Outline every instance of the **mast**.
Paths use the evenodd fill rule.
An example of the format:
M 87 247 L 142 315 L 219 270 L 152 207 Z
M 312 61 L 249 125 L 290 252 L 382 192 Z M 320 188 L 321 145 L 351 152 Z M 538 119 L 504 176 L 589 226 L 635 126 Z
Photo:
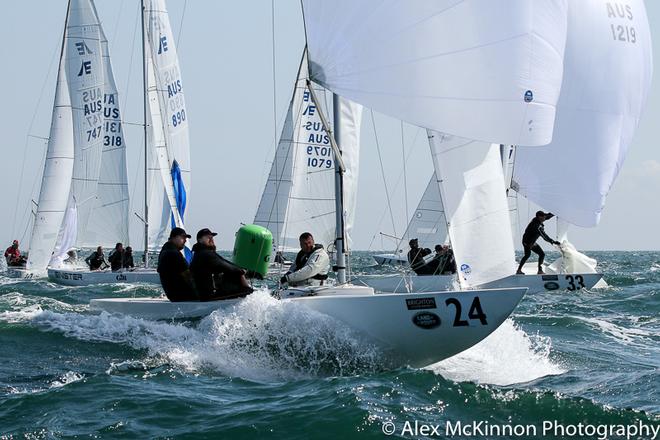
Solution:
M 338 284 L 346 284 L 345 252 L 345 232 L 344 217 L 343 194 L 343 166 L 339 166 L 339 158 L 335 162 L 335 201 L 336 223 L 336 239 L 335 243 L 337 280 Z M 335 142 L 340 139 L 341 117 L 340 99 L 338 95 L 333 93 L 333 123 Z M 341 157 L 341 146 L 337 144 L 337 149 L 335 155 Z M 334 135 L 330 134 L 331 138 Z
M 143 214 L 144 230 L 144 264 L 146 269 L 148 267 L 149 259 L 148 255 L 149 247 L 148 202 L 148 128 L 147 124 L 148 98 L 148 93 L 147 89 L 148 85 L 146 47 L 145 24 L 145 7 L 144 0 L 141 0 L 141 24 L 142 30 L 141 34 L 142 48 L 143 87 L 143 127 L 144 131 L 143 135 L 144 139 L 144 210 Z
M 345 234 L 343 210 L 343 174 L 346 168 L 341 153 L 341 151 L 336 141 L 336 138 L 323 113 L 322 107 L 319 103 L 311 81 L 307 79 L 306 83 L 312 99 L 317 108 L 319 117 L 326 132 L 330 140 L 331 147 L 334 153 L 335 163 L 335 200 L 336 222 L 336 237 L 335 247 L 337 255 L 334 269 L 337 273 L 337 282 L 340 284 L 346 283 L 344 244 L 344 238 Z M 339 132 L 340 112 L 340 99 L 338 95 L 333 94 L 333 101 L 334 121 L 335 127 Z

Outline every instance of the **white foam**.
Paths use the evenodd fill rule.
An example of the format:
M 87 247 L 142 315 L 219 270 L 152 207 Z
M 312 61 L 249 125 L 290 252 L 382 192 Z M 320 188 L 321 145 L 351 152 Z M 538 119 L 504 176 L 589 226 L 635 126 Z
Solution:
M 69 337 L 87 341 L 100 341 L 126 344 L 134 348 L 147 350 L 148 354 L 191 371 L 211 370 L 222 374 L 256 380 L 274 380 L 307 377 L 323 374 L 339 375 L 376 367 L 379 363 L 379 350 L 359 339 L 350 329 L 331 318 L 294 303 L 275 300 L 264 290 L 249 296 L 232 308 L 215 312 L 194 326 L 189 323 L 172 323 L 148 321 L 124 316 L 115 316 L 107 314 L 93 315 L 67 312 L 61 313 L 30 307 L 16 311 L 0 313 L 0 320 L 27 323 L 49 331 L 58 331 Z
M 550 359 L 551 343 L 550 338 L 537 335 L 529 336 L 510 319 L 507 319 L 498 329 L 481 342 L 467 350 L 453 357 L 428 367 L 432 371 L 448 379 L 456 381 L 470 381 L 480 383 L 498 385 L 507 385 L 526 382 L 550 375 L 558 375 L 567 371 Z
M 52 381 L 49 388 L 60 388 L 71 383 L 77 382 L 83 380 L 85 376 L 83 374 L 72 371 L 69 371 L 56 380 Z
M 625 345 L 637 345 L 637 339 L 652 336 L 652 334 L 645 330 L 633 328 L 626 328 L 600 319 L 587 317 L 573 316 L 573 318 L 584 321 L 599 329 L 604 334 L 608 337 L 624 344 Z

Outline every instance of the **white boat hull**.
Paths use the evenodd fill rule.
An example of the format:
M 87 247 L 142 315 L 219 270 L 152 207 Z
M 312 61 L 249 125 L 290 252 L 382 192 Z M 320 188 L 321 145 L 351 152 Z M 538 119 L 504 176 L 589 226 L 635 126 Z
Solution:
M 138 269 L 131 271 L 112 272 L 108 270 L 104 271 L 95 271 L 75 269 L 69 270 L 48 268 L 48 277 L 50 281 L 69 286 L 82 286 L 99 284 L 120 283 L 147 283 L 160 284 L 160 279 L 158 273 L 153 269 Z
M 6 271 L 6 275 L 8 278 L 21 279 L 32 279 L 38 277 L 34 272 L 30 271 L 23 267 L 8 267 Z
M 528 294 L 555 291 L 573 291 L 583 289 L 592 289 L 602 278 L 603 274 L 585 273 L 579 274 L 512 275 L 502 279 L 474 287 L 481 289 L 528 288 Z M 356 284 L 361 284 L 372 287 L 377 291 L 391 293 L 430 292 L 455 289 L 455 283 L 456 279 L 454 275 L 419 276 L 415 275 L 388 275 L 386 276 L 365 276 L 355 280 Z
M 406 256 L 403 256 L 395 254 L 377 254 L 372 256 L 378 265 L 407 265 L 408 263 Z
M 316 289 L 315 296 L 289 296 L 287 290 L 281 293 L 284 301 L 291 301 L 332 317 L 344 323 L 377 345 L 398 365 L 421 367 L 443 360 L 469 348 L 488 336 L 510 315 L 524 295 L 526 289 L 452 291 L 409 294 L 374 294 L 373 289 L 357 286 L 339 287 Z M 123 314 L 145 319 L 198 318 L 209 314 L 215 310 L 229 308 L 243 299 L 238 299 L 210 302 L 170 302 L 166 299 L 113 298 L 92 300 L 89 305 L 91 310 Z

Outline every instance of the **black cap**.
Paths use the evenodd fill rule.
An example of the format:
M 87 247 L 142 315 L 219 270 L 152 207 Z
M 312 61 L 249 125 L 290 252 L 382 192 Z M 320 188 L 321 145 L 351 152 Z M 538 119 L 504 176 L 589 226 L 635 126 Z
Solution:
M 418 239 L 416 238 L 414 238 L 409 241 L 409 245 L 412 245 L 414 243 L 418 243 Z
M 191 238 L 191 236 L 187 234 L 185 230 L 181 228 L 177 227 L 176 227 L 171 230 L 169 238 L 172 238 L 176 236 L 184 236 L 187 238 Z
M 536 212 L 536 215 L 537 217 L 542 215 L 542 216 L 546 217 L 551 213 L 546 213 L 542 211 L 540 211 L 540 210 Z
M 201 237 L 209 235 L 214 236 L 218 235 L 217 233 L 213 232 L 209 229 L 208 228 L 204 228 L 198 231 L 196 237 L 198 241 Z

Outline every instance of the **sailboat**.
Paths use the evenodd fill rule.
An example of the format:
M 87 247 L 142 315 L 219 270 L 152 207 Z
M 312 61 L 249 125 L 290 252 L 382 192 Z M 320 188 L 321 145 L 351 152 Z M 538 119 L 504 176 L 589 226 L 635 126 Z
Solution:
M 572 254 L 577 254 L 566 241 L 569 226 L 596 227 L 600 220 L 607 196 L 622 166 L 640 120 L 649 94 L 653 68 L 650 30 L 644 3 L 640 0 L 628 0 L 616 3 L 593 0 L 569 3 L 569 37 L 566 49 L 564 81 L 557 107 L 558 114 L 552 144 L 541 147 L 516 146 L 511 183 L 511 189 L 544 209 L 557 214 L 559 238 Z M 554 265 L 559 267 L 575 265 L 567 258 Z M 577 259 L 580 264 L 586 257 L 578 253 Z
M 643 2 L 633 1 L 615 5 L 599 0 L 584 2 L 568 2 L 568 30 L 563 84 L 557 106 L 557 119 L 552 142 L 546 146 L 522 147 L 512 150 L 502 147 L 506 186 L 558 215 L 563 225 L 596 226 L 608 192 L 622 163 L 639 121 L 649 88 L 652 68 L 649 29 Z M 601 284 L 602 275 L 595 270 L 595 261 L 577 252 L 565 239 L 567 226 L 559 226 L 564 257 L 546 267 L 546 275 L 509 276 L 476 285 L 483 288 L 522 286 L 534 291 L 590 289 Z M 451 276 L 410 276 L 403 282 L 400 276 L 383 277 L 365 281 L 370 285 L 388 291 L 425 291 L 450 286 Z M 506 222 L 503 218 L 497 230 L 502 232 Z M 593 78 L 594 72 L 600 72 L 599 77 Z M 435 206 L 443 210 L 441 202 Z
M 103 283 L 160 282 L 156 270 L 148 268 L 148 251 L 145 252 L 145 268 L 117 272 L 105 271 L 91 271 L 62 264 L 69 249 L 75 247 L 113 246 L 117 242 L 128 243 L 128 190 L 125 153 L 126 148 L 119 109 L 119 99 L 111 67 L 107 41 L 92 0 L 71 0 L 68 7 L 48 149 L 27 266 L 22 276 L 27 276 L 47 270 L 49 279 L 65 285 L 83 285 Z M 145 250 L 162 241 L 169 227 L 182 226 L 190 185 L 188 129 L 182 85 L 174 40 L 164 4 L 151 1 L 149 8 L 143 6 L 149 27 L 143 26 L 145 105 L 145 185 L 144 232 Z
M 319 115 L 320 111 L 329 112 L 324 88 L 312 84 L 319 103 L 319 109 L 313 102 L 307 82 L 309 69 L 306 50 L 304 49 L 285 121 L 270 170 L 253 223 L 262 226 L 272 231 L 274 239 L 274 252 L 298 252 L 300 234 L 307 231 L 314 231 L 315 241 L 330 249 L 334 247 L 336 229 L 335 192 L 335 173 L 332 149 L 329 136 L 325 130 Z M 363 106 L 340 98 L 338 111 L 340 112 L 342 154 L 345 159 L 344 189 L 346 213 L 345 224 L 349 243 L 355 212 L 359 163 L 359 140 Z
M 318 0 L 302 0 L 309 60 L 307 89 L 329 139 L 335 173 L 335 246 L 337 279 L 335 285 L 301 289 L 285 289 L 277 292 L 278 297 L 328 315 L 359 331 L 380 345 L 400 363 L 418 367 L 434 363 L 467 349 L 493 332 L 512 312 L 525 293 L 525 288 L 445 291 L 403 295 L 376 292 L 373 288 L 351 284 L 346 277 L 345 244 L 346 240 L 343 177 L 347 164 L 338 140 L 342 138 L 339 107 L 341 97 L 430 130 L 494 142 L 541 144 L 551 141 L 554 107 L 560 86 L 566 11 L 564 2 L 509 1 L 506 9 L 496 2 L 463 1 L 448 8 L 450 2 L 416 3 L 339 0 L 331 4 Z M 165 299 L 127 299 L 92 299 L 90 309 L 154 319 L 204 316 L 216 309 L 232 307 L 238 300 L 217 301 L 213 303 L 171 303 Z M 330 127 L 314 87 L 319 86 L 333 93 L 334 124 Z M 533 69 L 535 74 L 525 78 L 515 73 L 529 68 L 530 59 L 544 66 L 560 66 L 556 69 Z M 535 93 L 539 99 L 535 102 L 525 96 Z M 490 61 L 493 65 L 488 71 L 481 66 Z M 525 131 L 519 128 L 529 120 Z M 477 27 L 481 32 L 466 31 Z

